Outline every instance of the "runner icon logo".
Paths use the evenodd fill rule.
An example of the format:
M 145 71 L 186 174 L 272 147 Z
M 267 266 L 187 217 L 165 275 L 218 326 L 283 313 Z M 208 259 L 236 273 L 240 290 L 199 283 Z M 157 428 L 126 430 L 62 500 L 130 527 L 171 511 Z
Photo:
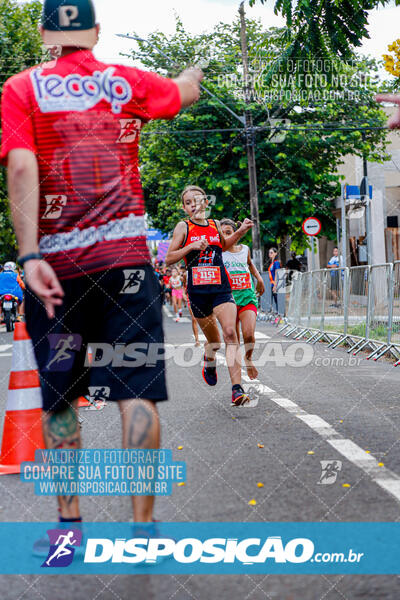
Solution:
M 135 270 L 129 269 L 131 270 L 124 270 L 125 283 L 120 293 L 123 294 L 135 294 L 139 292 L 141 284 L 144 279 L 145 275 L 145 271 L 141 269 L 133 269 Z
M 133 118 L 131 119 L 120 119 L 120 127 L 121 129 L 119 139 L 118 137 L 117 143 L 127 143 L 125 144 L 133 143 L 136 139 L 139 132 L 141 128 L 141 123 L 142 123 L 140 119 Z
M 89 386 L 89 402 L 92 404 L 84 410 L 92 411 L 96 410 L 100 411 L 104 409 L 105 404 L 110 395 L 110 388 L 106 386 Z
M 67 196 L 63 195 L 46 195 L 45 198 L 47 206 L 42 218 L 47 220 L 52 219 L 58 219 L 62 214 L 63 208 L 67 202 Z
M 76 548 L 80 546 L 82 541 L 82 531 L 78 529 L 55 529 L 47 531 L 50 543 L 50 547 L 48 555 L 41 567 L 48 568 L 64 568 L 69 566 L 73 560 Z
M 40 62 L 42 69 L 51 69 L 55 67 L 58 59 L 61 55 L 62 51 L 62 45 L 56 45 L 42 44 L 42 53 Z
M 259 391 L 257 387 L 251 386 L 247 388 L 247 386 L 244 386 L 246 394 L 248 394 L 254 402 L 256 399 L 257 401 L 261 398 L 260 397 Z
M 212 209 L 216 204 L 216 196 L 214 195 L 207 195 L 208 203 L 208 204 L 205 210 L 204 216 L 207 220 L 210 217 Z M 213 241 L 212 237 L 209 241 Z
M 67 371 L 72 367 L 75 356 L 75 352 L 80 350 L 82 342 L 82 337 L 78 334 L 49 334 L 48 337 L 51 353 L 51 358 L 47 365 L 45 370 L 50 371 Z
M 91 398 L 95 401 L 103 401 L 110 397 L 110 388 L 106 386 L 92 386 L 90 387 L 89 388 L 89 393 Z
M 318 484 L 322 484 L 329 485 L 335 483 L 337 478 L 338 473 L 342 470 L 342 461 L 334 460 L 322 460 L 320 461 L 322 472 Z

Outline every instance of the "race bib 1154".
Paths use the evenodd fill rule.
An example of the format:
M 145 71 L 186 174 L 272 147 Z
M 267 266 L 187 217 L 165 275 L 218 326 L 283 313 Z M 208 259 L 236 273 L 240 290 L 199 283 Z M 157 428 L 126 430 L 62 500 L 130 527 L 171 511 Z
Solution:
M 234 291 L 246 289 L 250 289 L 251 287 L 250 273 L 246 273 L 232 274 L 230 272 L 229 277 L 230 281 L 232 290 Z

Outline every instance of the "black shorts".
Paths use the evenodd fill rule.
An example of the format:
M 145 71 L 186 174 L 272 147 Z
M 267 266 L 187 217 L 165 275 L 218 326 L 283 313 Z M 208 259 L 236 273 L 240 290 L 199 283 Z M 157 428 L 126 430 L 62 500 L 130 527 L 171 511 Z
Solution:
M 26 321 L 28 332 L 32 340 L 40 374 L 44 411 L 59 411 L 80 396 L 88 395 L 94 398 L 109 400 L 119 400 L 137 398 L 159 401 L 167 400 L 163 346 L 164 342 L 160 285 L 150 265 L 133 268 L 118 268 L 61 282 L 65 293 L 63 305 L 56 308 L 56 318 L 49 320 L 42 304 L 30 289 L 26 290 Z M 90 367 L 86 358 L 88 347 L 92 349 L 93 361 Z
M 235 304 L 232 293 L 230 292 L 224 292 L 212 294 L 198 293 L 189 292 L 188 295 L 191 309 L 195 318 L 204 318 L 210 316 L 213 312 L 214 308 L 224 303 L 231 303 Z

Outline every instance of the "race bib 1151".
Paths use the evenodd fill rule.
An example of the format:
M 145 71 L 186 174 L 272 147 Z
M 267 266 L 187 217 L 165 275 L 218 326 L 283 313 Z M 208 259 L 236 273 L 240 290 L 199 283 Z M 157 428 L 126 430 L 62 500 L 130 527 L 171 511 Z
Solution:
M 192 275 L 193 285 L 214 285 L 221 284 L 221 275 L 219 266 L 203 266 L 199 267 L 192 267 Z

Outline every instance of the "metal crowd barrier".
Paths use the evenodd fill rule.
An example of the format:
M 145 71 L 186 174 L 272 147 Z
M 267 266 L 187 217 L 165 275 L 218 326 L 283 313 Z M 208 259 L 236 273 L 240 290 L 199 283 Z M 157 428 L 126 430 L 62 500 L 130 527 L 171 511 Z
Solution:
M 265 292 L 260 299 L 259 307 L 260 311 L 258 315 L 258 320 L 264 321 L 266 320 L 280 322 L 288 314 L 291 294 L 289 293 L 291 286 L 285 285 L 286 277 L 283 276 L 287 273 L 286 269 L 279 269 L 280 277 L 278 277 L 278 286 L 277 293 L 273 296 L 271 283 L 268 272 L 262 272 L 261 275 L 263 279 L 265 287 Z
M 400 364 L 400 260 L 395 262 L 370 266 L 324 269 L 294 274 L 291 287 L 287 291 L 288 297 L 286 301 L 286 323 L 280 330 L 287 337 L 293 336 L 294 339 L 306 338 L 307 343 L 313 344 L 325 339 L 333 349 L 340 344 L 347 346 L 347 351 L 355 355 L 364 350 L 370 350 L 367 359 L 377 360 L 386 354 L 392 355 L 396 360 L 395 365 Z

